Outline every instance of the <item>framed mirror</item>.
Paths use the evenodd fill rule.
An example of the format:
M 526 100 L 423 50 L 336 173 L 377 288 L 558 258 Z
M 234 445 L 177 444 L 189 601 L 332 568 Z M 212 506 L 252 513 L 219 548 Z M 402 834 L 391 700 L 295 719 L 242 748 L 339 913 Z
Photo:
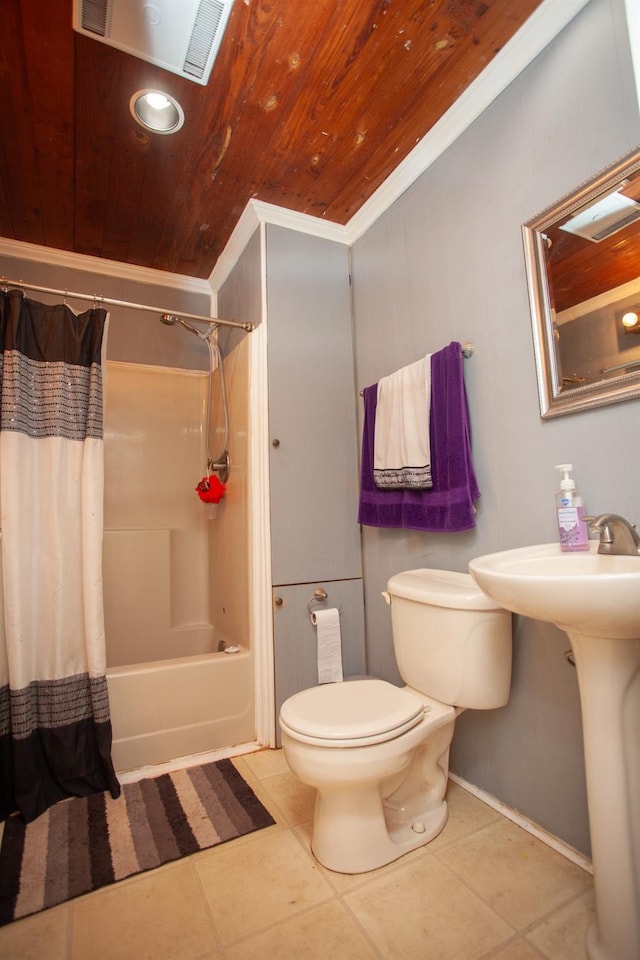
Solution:
M 640 397 L 640 148 L 635 149 L 522 226 L 541 415 L 544 419 L 577 412 L 590 408 Z

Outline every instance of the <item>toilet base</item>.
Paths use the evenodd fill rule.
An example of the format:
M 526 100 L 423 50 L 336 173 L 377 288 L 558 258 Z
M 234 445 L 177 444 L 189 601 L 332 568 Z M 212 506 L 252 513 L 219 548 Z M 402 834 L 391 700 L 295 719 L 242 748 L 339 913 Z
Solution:
M 335 872 L 350 874 L 364 873 L 377 869 L 430 842 L 445 826 L 448 815 L 447 803 L 443 800 L 436 809 L 425 809 L 412 823 L 402 822 L 387 825 L 382 799 L 371 791 L 352 792 L 344 796 L 334 793 L 329 796 L 318 796 L 311 847 L 313 854 L 322 865 Z
M 428 843 L 444 828 L 448 815 L 448 808 L 444 798 L 447 786 L 449 749 L 454 727 L 452 720 L 430 733 L 429 737 L 405 756 L 405 762 L 400 761 L 394 775 L 381 783 L 373 778 L 347 782 L 316 783 L 318 789 L 311 846 L 313 853 L 321 864 L 332 871 L 349 874 L 359 874 L 379 868 Z

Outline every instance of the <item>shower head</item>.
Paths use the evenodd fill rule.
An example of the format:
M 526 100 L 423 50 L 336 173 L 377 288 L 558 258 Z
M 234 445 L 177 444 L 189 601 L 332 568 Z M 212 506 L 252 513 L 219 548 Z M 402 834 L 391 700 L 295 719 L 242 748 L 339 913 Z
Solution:
M 205 331 L 201 331 L 195 326 L 179 316 L 167 313 L 163 313 L 160 317 L 161 322 L 167 325 L 172 326 L 179 324 L 189 331 L 195 334 L 200 338 L 206 340 L 213 329 L 216 327 L 212 325 Z

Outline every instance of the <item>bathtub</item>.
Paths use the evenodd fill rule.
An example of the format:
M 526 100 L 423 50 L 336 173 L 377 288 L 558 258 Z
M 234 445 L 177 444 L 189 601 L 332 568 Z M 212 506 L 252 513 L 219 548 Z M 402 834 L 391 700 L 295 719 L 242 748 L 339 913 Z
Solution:
M 249 651 L 241 648 L 237 653 L 215 653 L 108 668 L 107 675 L 113 734 L 112 757 L 117 773 L 254 741 L 255 737 L 253 690 L 253 659 Z M 246 691 L 246 695 L 239 697 L 238 691 Z

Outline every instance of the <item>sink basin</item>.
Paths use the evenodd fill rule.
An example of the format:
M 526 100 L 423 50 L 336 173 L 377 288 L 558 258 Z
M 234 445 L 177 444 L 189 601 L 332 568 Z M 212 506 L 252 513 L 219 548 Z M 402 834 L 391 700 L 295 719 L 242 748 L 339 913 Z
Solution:
M 469 562 L 470 573 L 484 592 L 507 610 L 554 624 L 567 632 L 574 653 L 581 705 L 594 880 L 596 919 L 588 934 L 586 946 L 589 960 L 638 960 L 640 956 L 640 732 L 640 556 L 598 555 L 596 540 L 583 552 L 563 553 L 557 543 L 514 549 L 480 557 Z
M 481 589 L 504 608 L 519 614 L 553 623 L 568 632 L 578 631 L 582 636 L 636 639 L 640 634 L 640 556 L 611 556 L 597 554 L 598 542 L 592 541 L 587 552 L 564 553 L 556 543 L 519 548 L 479 557 L 469 562 L 469 570 Z

